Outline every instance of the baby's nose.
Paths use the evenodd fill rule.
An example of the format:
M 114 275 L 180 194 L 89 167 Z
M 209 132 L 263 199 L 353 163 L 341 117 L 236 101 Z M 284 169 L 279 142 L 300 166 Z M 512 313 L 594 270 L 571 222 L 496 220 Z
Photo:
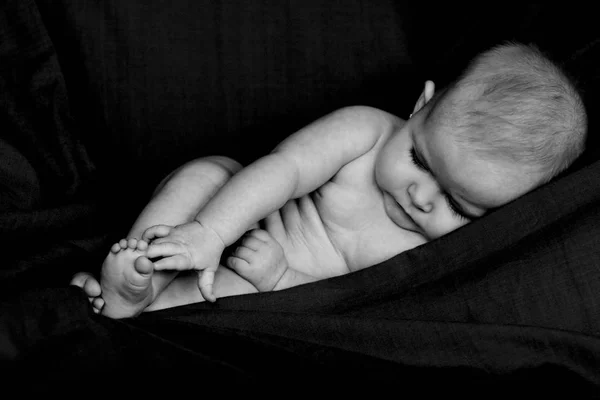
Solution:
M 437 185 L 426 184 L 422 184 L 412 183 L 408 188 L 408 192 L 412 202 L 415 207 L 421 211 L 425 213 L 430 213 L 433 209 L 433 205 L 434 195 L 438 190 Z

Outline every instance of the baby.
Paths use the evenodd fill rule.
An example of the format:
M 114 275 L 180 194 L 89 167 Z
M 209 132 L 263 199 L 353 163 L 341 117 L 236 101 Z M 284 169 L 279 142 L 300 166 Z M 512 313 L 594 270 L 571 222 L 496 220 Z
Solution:
M 343 108 L 321 118 L 285 139 L 270 153 L 244 168 L 226 157 L 209 157 L 189 162 L 168 176 L 161 184 L 125 239 L 113 246 L 103 265 L 99 282 L 88 273 L 77 273 L 71 283 L 83 288 L 97 312 L 113 318 L 131 317 L 149 311 L 239 294 L 283 289 L 364 269 L 448 233 L 546 183 L 570 165 L 583 151 L 587 127 L 584 106 L 572 83 L 559 68 L 534 47 L 516 43 L 506 43 L 479 54 L 453 83 L 437 93 L 432 81 L 427 81 L 408 121 L 377 109 L 361 106 Z

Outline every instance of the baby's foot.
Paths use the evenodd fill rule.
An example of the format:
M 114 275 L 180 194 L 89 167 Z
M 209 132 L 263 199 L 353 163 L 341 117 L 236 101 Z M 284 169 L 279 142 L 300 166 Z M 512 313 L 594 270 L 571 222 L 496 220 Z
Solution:
M 287 261 L 281 246 L 267 231 L 260 229 L 255 229 L 246 234 L 240 245 L 227 260 L 227 265 L 241 276 L 249 281 L 260 291 L 269 291 L 273 290 L 287 268 Z
M 112 247 L 102 266 L 100 283 L 101 295 L 103 302 L 101 309 L 102 314 L 112 318 L 125 318 L 135 316 L 142 312 L 153 300 L 152 278 L 154 270 L 153 264 L 145 255 L 149 244 L 143 240 L 131 239 L 122 239 L 119 243 L 115 243 Z M 93 303 L 95 307 L 102 302 L 94 300 Z M 98 292 L 89 290 L 88 295 Z M 91 289 L 96 286 L 90 283 Z
M 81 272 L 74 275 L 70 283 L 83 289 L 93 307 L 94 313 L 99 313 L 102 309 L 104 305 L 104 301 L 101 296 L 101 287 L 99 282 L 90 274 L 86 272 Z

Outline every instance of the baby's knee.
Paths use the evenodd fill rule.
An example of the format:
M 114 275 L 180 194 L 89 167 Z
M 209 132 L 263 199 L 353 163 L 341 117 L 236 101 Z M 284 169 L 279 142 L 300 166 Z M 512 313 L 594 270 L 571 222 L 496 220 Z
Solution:
M 240 171 L 244 167 L 240 163 L 233 159 L 225 156 L 209 156 L 198 160 L 210 162 L 225 169 L 229 173 L 230 177 Z
M 158 191 L 168 184 L 170 185 L 180 183 L 186 184 L 191 181 L 192 182 L 196 181 L 199 177 L 208 178 L 219 186 L 223 184 L 242 168 L 242 165 L 233 159 L 223 156 L 209 156 L 192 160 L 179 167 L 162 180 L 155 191 Z

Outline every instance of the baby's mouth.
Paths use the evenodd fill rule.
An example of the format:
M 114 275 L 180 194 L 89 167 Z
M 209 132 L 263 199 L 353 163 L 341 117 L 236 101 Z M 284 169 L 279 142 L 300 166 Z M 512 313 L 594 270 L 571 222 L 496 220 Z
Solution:
M 421 233 L 419 226 L 409 214 L 405 210 L 403 206 L 392 196 L 388 193 L 386 193 L 385 196 L 388 203 L 389 211 L 389 215 L 392 220 L 399 226 L 404 229 L 412 231 L 417 233 Z
M 398 202 L 397 203 L 397 204 L 399 208 L 406 217 L 412 224 L 415 228 L 416 229 L 418 229 L 418 225 L 417 224 L 411 216 L 402 205 Z

